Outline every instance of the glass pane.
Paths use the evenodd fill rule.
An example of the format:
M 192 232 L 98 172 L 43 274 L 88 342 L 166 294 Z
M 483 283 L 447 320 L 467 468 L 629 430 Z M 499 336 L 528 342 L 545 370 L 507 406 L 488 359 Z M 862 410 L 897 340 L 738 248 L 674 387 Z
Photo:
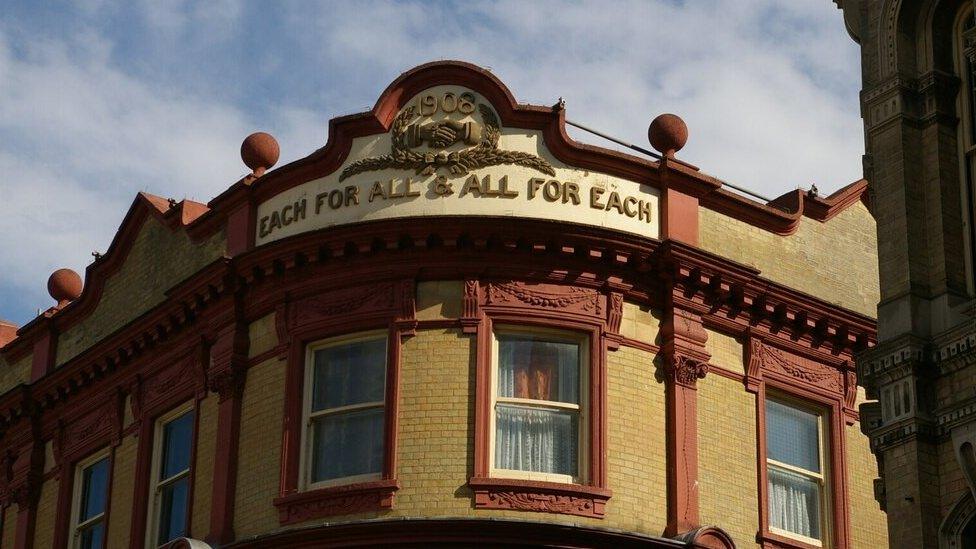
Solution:
M 817 539 L 821 538 L 820 500 L 821 496 L 819 482 L 792 472 L 779 469 L 771 465 L 768 469 L 769 501 L 769 520 L 772 527 L 808 537 Z
M 766 408 L 767 450 L 768 458 L 813 472 L 820 473 L 819 428 L 817 415 L 772 401 L 767 399 Z
M 101 549 L 104 545 L 104 522 L 98 522 L 88 526 L 79 532 L 80 544 L 80 549 Z
M 351 343 L 325 348 L 315 352 L 312 406 L 313 411 L 367 402 L 383 401 L 385 389 L 386 337 L 376 339 Z
M 186 535 L 188 489 L 189 479 L 185 477 L 163 487 L 160 494 L 159 525 L 157 544 L 161 544 Z
M 568 475 L 578 476 L 578 441 L 579 433 L 577 412 L 546 410 L 510 405 L 498 404 L 496 409 L 495 464 L 496 468 Z
M 176 474 L 189 468 L 194 414 L 190 411 L 177 418 L 166 423 L 163 428 L 163 451 L 160 474 L 160 480 L 169 478 Z
M 107 489 L 108 459 L 105 458 L 85 468 L 82 473 L 82 489 L 79 522 L 83 522 L 105 511 Z
M 556 341 L 548 341 L 537 336 L 500 334 L 498 338 L 499 350 L 498 385 L 498 396 L 524 398 L 572 403 L 579 404 L 579 345 L 575 343 Z
M 313 423 L 312 482 L 373 473 L 381 473 L 383 464 L 383 445 L 384 411 L 381 407 L 320 417 Z

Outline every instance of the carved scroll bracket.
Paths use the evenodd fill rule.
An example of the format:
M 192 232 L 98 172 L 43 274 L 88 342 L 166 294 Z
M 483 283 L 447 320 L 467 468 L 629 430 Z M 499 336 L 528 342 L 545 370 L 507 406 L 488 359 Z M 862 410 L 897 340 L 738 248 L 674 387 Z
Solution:
M 234 322 L 218 331 L 216 338 L 210 348 L 209 365 L 207 371 L 207 389 L 219 395 L 219 402 L 223 402 L 229 398 L 239 397 L 243 389 L 246 372 L 249 343 L 248 326 L 242 322 Z

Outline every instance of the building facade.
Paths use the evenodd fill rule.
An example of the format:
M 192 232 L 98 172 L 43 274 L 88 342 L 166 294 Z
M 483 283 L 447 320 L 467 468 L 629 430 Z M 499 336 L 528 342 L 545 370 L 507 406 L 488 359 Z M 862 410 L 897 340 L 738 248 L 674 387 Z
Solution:
M 976 303 L 974 299 L 974 236 L 976 157 L 976 95 L 973 2 L 968 0 L 914 1 L 839 1 L 850 33 L 861 46 L 863 88 L 861 98 L 866 141 L 865 176 L 871 183 L 871 199 L 878 226 L 881 297 L 878 307 L 879 345 L 859 358 L 859 375 L 868 395 L 880 401 L 861 410 L 880 468 L 878 499 L 887 510 L 892 547 L 939 548 L 976 547 L 976 504 L 972 498 L 976 483 L 976 390 Z
M 249 136 L 241 155 L 253 172 L 206 205 L 139 194 L 109 249 L 80 276 L 58 270 L 48 282 L 56 305 L 23 327 L 0 327 L 0 547 L 313 547 L 411 544 L 456 546 L 874 548 L 887 544 L 886 519 L 874 498 L 875 462 L 859 424 L 860 393 L 852 357 L 875 344 L 876 225 L 867 207 L 867 183 L 860 180 L 825 198 L 797 190 L 763 205 L 726 190 L 721 181 L 676 158 L 688 134 L 683 122 L 671 114 L 656 118 L 648 134 L 663 158 L 653 161 L 575 142 L 566 135 L 564 106 L 522 106 L 492 73 L 464 62 L 438 62 L 411 69 L 388 86 L 370 112 L 332 120 L 325 148 L 276 170 L 277 144 L 266 133 Z

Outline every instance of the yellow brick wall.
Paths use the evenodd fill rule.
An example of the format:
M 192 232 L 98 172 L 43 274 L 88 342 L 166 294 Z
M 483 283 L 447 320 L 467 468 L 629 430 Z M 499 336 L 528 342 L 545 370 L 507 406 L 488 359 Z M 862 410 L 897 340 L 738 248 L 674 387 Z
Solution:
M 4 549 L 13 548 L 15 539 L 16 531 L 17 507 L 15 504 L 9 504 L 3 512 L 2 531 L 2 538 L 0 538 L 0 548 Z
M 0 396 L 21 383 L 28 383 L 30 380 L 30 375 L 32 360 L 32 354 L 29 354 L 17 362 L 11 363 L 7 363 L 4 358 L 0 357 Z
M 635 531 L 651 535 L 660 535 L 666 526 L 667 500 L 666 491 L 667 473 L 666 460 L 665 397 L 664 384 L 656 381 L 654 375 L 654 355 L 624 346 L 617 351 L 608 353 L 608 479 L 613 496 L 607 506 L 606 527 Z
M 190 533 L 193 537 L 203 539 L 209 531 L 212 494 L 212 480 L 215 464 L 215 443 L 217 435 L 217 396 L 212 394 L 200 402 L 196 455 L 194 467 L 192 517 Z
M 112 478 L 110 509 L 110 513 L 108 521 L 107 547 L 128 547 L 131 521 L 134 508 L 133 493 L 135 482 L 135 472 L 139 439 L 133 435 L 124 438 L 114 452 Z
M 279 492 L 281 432 L 285 387 L 285 362 L 272 359 L 249 368 L 243 394 L 240 430 L 240 444 L 236 493 L 234 525 L 235 533 L 240 537 L 271 531 L 278 527 L 277 511 L 272 502 Z
M 762 276 L 871 317 L 876 317 L 876 306 L 880 298 L 878 284 L 877 239 L 874 219 L 863 204 L 858 202 L 825 223 L 804 217 L 794 235 L 783 237 L 705 208 L 700 208 L 700 244 L 703 249 L 761 270 Z
M 870 451 L 869 440 L 861 433 L 859 424 L 846 427 L 846 440 L 848 475 L 848 499 L 850 511 L 851 549 L 874 549 L 888 546 L 887 517 L 874 497 L 873 480 L 878 477 L 877 463 Z
M 699 476 L 700 516 L 703 524 L 720 526 L 730 534 L 739 548 L 756 547 L 755 538 L 759 528 L 757 462 L 756 396 L 745 391 L 742 383 L 711 373 L 698 382 Z
M 659 337 L 661 317 L 661 312 L 647 306 L 624 301 L 620 330 L 622 336 L 646 343 L 660 345 Z
M 101 300 L 91 315 L 69 329 L 58 338 L 57 358 L 56 364 L 60 365 L 74 357 L 88 347 L 144 313 L 165 299 L 165 291 L 182 281 L 222 255 L 225 249 L 223 233 L 218 233 L 201 243 L 193 243 L 183 230 L 172 231 L 150 216 L 141 228 L 123 266 L 107 280 Z
M 461 303 L 464 290 L 464 281 L 431 281 L 418 283 L 416 291 L 416 315 L 418 320 L 433 320 L 451 318 L 457 318 L 461 316 Z
M 248 353 L 249 357 L 254 357 L 262 353 L 273 349 L 278 343 L 276 328 L 275 314 L 271 313 L 251 323 L 248 328 L 249 342 Z
M 56 518 L 59 482 L 56 476 L 43 482 L 37 506 L 34 539 L 33 547 L 38 549 L 52 547 Z
M 743 343 L 731 336 L 718 332 L 710 330 L 706 330 L 707 334 L 706 349 L 711 355 L 709 362 L 726 370 L 741 374 L 745 374 L 746 366 L 744 360 L 744 347 Z

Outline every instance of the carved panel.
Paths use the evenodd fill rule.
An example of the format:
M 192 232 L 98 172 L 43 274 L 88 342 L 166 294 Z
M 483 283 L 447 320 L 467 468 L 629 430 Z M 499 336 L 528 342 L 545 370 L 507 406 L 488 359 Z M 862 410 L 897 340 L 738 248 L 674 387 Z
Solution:
M 751 346 L 750 372 L 755 364 L 765 373 L 774 373 L 784 377 L 791 378 L 801 383 L 843 395 L 845 394 L 844 374 L 835 368 L 816 361 L 788 353 L 754 340 Z
M 85 452 L 88 447 L 101 441 L 107 444 L 119 428 L 118 401 L 114 398 L 104 398 L 102 404 L 88 413 L 68 423 L 63 430 L 59 446 L 56 452 L 59 456 L 59 461 L 65 459 L 70 460 Z
M 299 493 L 276 499 L 275 503 L 279 511 L 279 523 L 284 524 L 291 524 L 328 516 L 345 515 L 392 507 L 394 495 L 399 486 L 395 480 L 384 480 L 375 482 L 350 485 Z
M 191 393 L 198 389 L 204 389 L 206 385 L 206 378 L 204 368 L 199 362 L 198 353 L 192 352 L 185 356 L 175 359 L 176 363 L 171 366 L 168 361 L 161 361 L 155 374 L 144 378 L 138 386 L 141 394 L 137 400 L 134 395 L 134 412 L 139 413 L 136 417 L 140 419 L 143 414 L 178 394 Z
M 474 479 L 470 482 L 474 491 L 476 508 L 513 510 L 543 512 L 600 518 L 604 516 L 606 502 L 609 498 L 609 491 L 586 487 L 569 485 L 554 485 L 546 482 L 516 481 L 489 479 Z
M 587 315 L 602 318 L 605 298 L 596 290 L 572 286 L 566 286 L 551 284 L 531 284 L 515 281 L 510 282 L 493 282 L 488 284 L 485 299 L 487 305 L 510 305 L 518 307 L 547 309 Z
M 335 316 L 393 310 L 398 302 L 393 282 L 386 282 L 333 291 L 297 302 L 295 308 L 295 325 L 299 326 L 323 320 Z

